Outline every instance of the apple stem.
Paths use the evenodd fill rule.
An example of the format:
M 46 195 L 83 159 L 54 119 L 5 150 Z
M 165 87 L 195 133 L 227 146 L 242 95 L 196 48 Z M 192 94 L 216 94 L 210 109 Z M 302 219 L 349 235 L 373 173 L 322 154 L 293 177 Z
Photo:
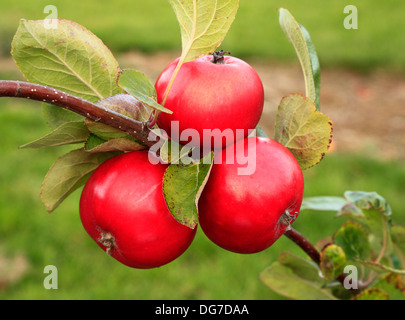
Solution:
M 147 146 L 151 147 L 159 141 L 159 137 L 150 130 L 151 126 L 146 122 L 141 122 L 118 113 L 99 106 L 88 101 L 57 89 L 51 87 L 27 82 L 17 81 L 0 80 L 0 97 L 11 97 L 24 98 L 43 102 L 58 106 L 76 113 L 89 119 L 95 121 L 105 124 L 120 130 L 134 137 Z
M 226 51 L 220 50 L 221 51 L 217 51 L 210 54 L 213 55 L 211 62 L 215 64 L 225 64 L 225 60 L 224 58 L 225 54 L 231 54 L 231 53 Z
M 321 260 L 320 258 L 320 254 L 316 248 L 310 243 L 308 239 L 293 228 L 291 228 L 283 234 L 291 240 L 296 244 L 318 265 L 319 265 Z

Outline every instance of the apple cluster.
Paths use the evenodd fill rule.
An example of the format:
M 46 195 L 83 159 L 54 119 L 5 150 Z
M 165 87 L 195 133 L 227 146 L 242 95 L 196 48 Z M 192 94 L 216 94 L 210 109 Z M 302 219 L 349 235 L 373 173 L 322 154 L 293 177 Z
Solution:
M 166 92 L 179 58 L 168 65 L 157 79 L 155 86 L 159 102 L 172 111 L 172 114 L 160 113 L 157 124 L 168 133 L 174 121 L 181 131 L 191 129 L 203 136 L 203 130 L 217 130 L 218 134 L 225 130 L 243 130 L 244 134 L 241 139 L 223 140 L 219 148 L 214 149 L 214 162 L 207 182 L 198 201 L 199 225 L 206 236 L 215 244 L 227 250 L 238 253 L 255 253 L 267 249 L 287 230 L 298 215 L 303 196 L 304 181 L 301 169 L 295 158 L 287 148 L 270 138 L 250 136 L 251 129 L 256 128 L 262 114 L 264 102 L 264 92 L 262 83 L 256 71 L 247 63 L 234 57 L 215 54 L 202 57 L 182 65 L 171 87 L 170 92 Z M 197 226 L 193 229 L 178 222 L 170 212 L 164 198 L 162 187 L 164 174 L 168 165 L 157 161 L 150 161 L 151 154 L 144 150 L 124 153 L 107 160 L 95 170 L 84 187 L 80 202 L 80 216 L 85 229 L 104 251 L 127 266 L 144 269 L 162 266 L 177 258 L 187 250 L 195 237 Z M 239 174 L 242 164 L 230 160 L 227 151 L 231 146 L 234 158 L 239 157 L 238 153 L 243 152 L 255 162 L 255 170 L 247 175 Z M 210 141 L 199 141 L 198 147 L 215 144 Z M 247 148 L 255 147 L 254 153 Z

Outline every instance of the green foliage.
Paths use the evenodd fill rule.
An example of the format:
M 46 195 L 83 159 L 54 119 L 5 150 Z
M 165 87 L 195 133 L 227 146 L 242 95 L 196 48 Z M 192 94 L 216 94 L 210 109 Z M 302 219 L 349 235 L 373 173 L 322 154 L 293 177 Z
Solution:
M 321 251 L 320 256 L 320 266 L 322 273 L 326 279 L 330 280 L 334 280 L 341 274 L 342 274 L 346 265 L 346 257 L 345 253 L 342 248 L 335 244 L 330 244 Z
M 288 10 L 280 8 L 279 21 L 281 27 L 289 41 L 293 44 L 302 68 L 305 82 L 306 92 L 306 96 L 298 94 L 291 94 L 281 100 L 276 117 L 275 131 L 275 135 L 274 139 L 287 147 L 294 155 L 303 170 L 311 167 L 320 162 L 326 153 L 332 140 L 332 123 L 329 117 L 320 112 L 319 98 L 320 92 L 320 67 L 318 57 L 310 36 L 307 30 L 295 20 Z
M 120 88 L 116 84 L 116 78 L 119 68 L 118 64 L 111 52 L 100 39 L 80 25 L 66 20 L 58 20 L 58 27 L 51 32 L 47 29 L 43 20 L 34 21 L 22 20 L 12 43 L 12 55 L 17 65 L 28 81 L 52 87 L 88 100 L 94 102 L 121 92 Z
M 336 196 L 316 196 L 314 197 L 310 197 L 304 198 L 301 206 L 301 210 L 305 210 L 310 209 L 310 210 L 331 211 L 339 211 L 346 203 L 347 205 L 347 201 L 345 198 Z
M 331 142 L 332 136 L 332 124 L 328 116 L 316 110 L 314 103 L 310 99 L 299 94 L 292 94 L 282 99 L 276 116 L 275 133 L 274 139 L 284 145 L 294 154 L 302 169 L 306 169 L 311 167 L 320 162 L 327 151 Z
M 395 232 L 391 233 L 391 208 L 385 199 L 375 192 L 347 191 L 345 195 L 346 202 L 335 212 L 335 216 L 346 220 L 343 224 L 334 234 L 328 245 L 324 247 L 320 254 L 320 263 L 317 267 L 323 274 L 325 281 L 324 286 L 330 288 L 329 293 L 340 299 L 347 299 L 347 293 L 343 288 L 344 282 L 338 283 L 340 289 L 336 291 L 336 281 L 341 275 L 349 277 L 345 269 L 348 265 L 357 269 L 358 277 L 355 281 L 360 292 L 350 298 L 358 300 L 383 300 L 398 299 L 405 300 L 404 289 L 404 279 L 400 277 L 405 275 L 405 268 L 401 269 L 396 265 L 402 254 L 401 250 L 394 252 L 392 242 L 403 243 L 403 230 L 399 228 L 394 228 Z M 269 278 L 278 277 L 278 287 L 268 286 L 273 290 L 280 294 L 290 298 L 299 299 L 305 298 L 306 291 L 302 291 L 300 296 L 290 286 L 284 285 L 282 281 L 288 279 L 279 277 L 279 263 L 275 262 L 265 271 L 266 277 L 261 279 L 267 286 Z M 329 213 L 336 204 L 336 198 L 326 197 L 323 202 L 318 196 L 313 209 L 321 212 L 324 205 L 324 211 Z M 307 202 L 305 209 L 311 209 L 310 202 Z M 332 201 L 332 205 L 328 203 L 328 199 Z M 299 264 L 295 264 L 295 268 L 299 268 Z M 300 281 L 307 280 L 305 276 Z
M 220 0 L 213 2 L 209 0 L 192 1 L 168 0 L 175 13 L 180 26 L 182 41 L 182 52 L 179 64 L 194 60 L 200 56 L 214 51 L 220 45 L 227 34 L 229 29 L 235 18 L 239 5 L 239 0 Z
M 381 290 L 381 292 L 385 292 L 388 296 L 390 300 L 404 300 L 405 298 L 405 288 L 403 279 L 404 278 L 399 275 L 391 273 L 390 273 L 381 277 L 381 278 L 374 286 L 374 288 Z
M 106 152 L 117 151 L 121 152 L 130 151 L 137 151 L 145 149 L 145 147 L 136 141 L 126 138 L 115 138 L 109 140 L 105 140 L 93 134 L 91 134 L 86 141 L 85 146 L 85 151 L 92 153 Z
M 70 122 L 75 122 L 84 120 L 82 116 L 75 113 L 59 107 L 54 105 L 43 103 L 42 106 L 42 110 L 43 116 L 48 126 L 52 129 L 56 129 L 63 124 Z
M 337 300 L 334 296 L 326 290 L 323 287 L 325 281 L 319 276 L 319 270 L 317 266 L 312 264 L 311 262 L 284 252 L 279 258 L 278 260 L 260 274 L 259 279 L 267 286 L 275 292 L 291 299 L 304 300 Z
M 167 168 L 163 180 L 163 193 L 168 207 L 177 221 L 193 229 L 198 225 L 198 201 L 202 191 L 208 179 L 213 163 L 213 151 L 199 161 L 188 164 L 178 163 L 180 164 L 173 163 Z
M 70 152 L 59 158 L 57 160 L 47 173 L 43 182 L 40 194 L 42 200 L 48 212 L 52 212 L 64 200 L 74 191 L 85 184 L 91 173 L 102 163 L 116 154 L 112 153 L 91 153 L 87 152 L 82 148 Z
M 138 71 L 128 69 L 120 71 L 118 78 L 118 85 L 122 88 L 128 93 L 136 97 L 140 101 L 146 105 L 156 110 L 164 112 L 171 114 L 172 112 L 166 108 L 161 105 L 157 103 L 157 94 L 154 86 L 151 82 L 145 75 Z
M 389 298 L 388 294 L 384 291 L 380 289 L 375 288 L 371 288 L 365 290 L 355 297 L 354 300 L 389 300 Z
M 333 236 L 333 242 L 342 248 L 346 255 L 348 261 L 353 261 L 357 258 L 363 260 L 368 260 L 370 257 L 370 246 L 367 233 L 363 227 L 359 224 L 351 221 L 347 221 Z
M 89 133 L 83 121 L 67 122 L 62 124 L 53 131 L 43 137 L 36 140 L 30 143 L 25 144 L 19 147 L 22 149 L 25 148 L 43 148 L 52 147 L 83 142 L 87 140 Z
M 78 24 L 64 20 L 58 20 L 58 28 L 49 32 L 42 21 L 33 21 L 21 20 L 20 24 L 12 43 L 12 56 L 27 80 L 52 87 L 56 90 L 63 90 L 59 99 L 63 99 L 64 91 L 93 102 L 121 93 L 122 91 L 116 84 L 116 77 L 119 69 L 118 63 L 105 45 L 93 34 Z M 114 154 L 109 152 L 104 154 L 88 153 L 82 148 L 60 157 L 51 168 L 44 179 L 40 194 L 41 198 L 49 212 L 57 208 L 64 199 L 76 189 L 84 184 L 91 173 L 100 164 Z M 45 148 L 81 142 L 86 142 L 90 132 L 86 126 L 82 117 L 79 121 L 72 122 L 66 120 L 74 117 L 67 111 L 54 111 L 54 108 L 45 107 L 42 112 L 53 131 L 42 138 L 23 146 L 27 148 Z M 108 107 L 105 101 L 103 106 Z
M 355 221 L 361 224 L 372 237 L 370 237 L 370 250 L 373 251 L 376 258 L 379 254 L 384 254 L 378 258 L 380 259 L 384 256 L 390 257 L 389 256 L 392 250 L 391 245 L 391 237 L 389 236 L 390 220 L 392 214 L 391 209 L 386 200 L 376 193 L 375 192 L 345 191 L 345 197 L 349 203 L 341 208 L 341 209 L 337 216 L 345 217 L 352 221 Z
M 280 25 L 288 39 L 293 45 L 295 49 L 303 71 L 305 82 L 306 92 L 306 96 L 315 102 L 316 109 L 319 111 L 320 107 L 319 105 L 320 95 L 320 66 L 318 56 L 317 54 L 311 38 L 307 30 L 297 22 L 288 10 L 281 8 L 279 16 Z
M 195 147 L 185 146 L 182 145 L 176 141 L 168 138 L 163 133 L 160 129 L 154 129 L 153 131 L 158 135 L 163 143 L 160 148 L 160 152 L 159 156 L 163 163 L 170 164 L 168 163 L 175 164 L 179 164 L 180 162 L 184 164 L 189 164 L 193 162 L 193 159 L 188 159 L 183 162 L 184 158 L 189 156 L 193 157 L 193 153 L 196 149 Z M 197 156 L 193 158 L 198 158 Z

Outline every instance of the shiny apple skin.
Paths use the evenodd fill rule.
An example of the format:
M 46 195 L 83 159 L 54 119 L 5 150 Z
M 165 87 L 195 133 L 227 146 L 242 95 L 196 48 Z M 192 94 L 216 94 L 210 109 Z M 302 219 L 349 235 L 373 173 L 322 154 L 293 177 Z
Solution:
M 224 56 L 224 64 L 215 64 L 211 62 L 213 56 L 209 55 L 183 64 L 180 69 L 171 88 L 164 106 L 171 110 L 174 114 L 160 113 L 157 124 L 171 136 L 172 121 L 179 121 L 179 137 L 171 137 L 182 143 L 200 147 L 209 146 L 214 149 L 214 139 L 203 139 L 203 130 L 220 130 L 213 136 L 220 136 L 225 132 L 230 132 L 232 136 L 229 143 L 233 143 L 238 139 L 246 137 L 249 133 L 249 129 L 253 129 L 257 126 L 263 110 L 264 98 L 264 92 L 261 80 L 256 71 L 247 63 L 240 59 L 230 56 Z M 155 85 L 158 101 L 161 104 L 170 80 L 179 61 L 179 57 L 168 65 L 159 76 Z M 181 133 L 188 129 L 193 129 L 199 134 L 199 143 L 194 139 L 185 137 L 181 139 Z M 224 138 L 219 147 L 223 147 L 228 143 Z M 238 128 L 242 133 L 242 137 L 238 136 L 236 132 Z
M 167 165 L 161 164 L 154 165 L 149 162 L 147 151 L 135 151 L 116 156 L 101 164 L 91 175 L 82 192 L 80 203 L 80 217 L 86 231 L 104 251 L 108 251 L 113 258 L 130 267 L 143 269 L 159 267 L 172 261 L 184 253 L 193 241 L 196 231 L 177 222 L 171 214 L 165 203 L 162 188 L 162 180 Z M 114 239 L 114 247 L 109 250 L 101 241 L 103 234 L 110 234 Z
M 256 151 L 249 159 L 256 157 L 256 169 L 252 175 L 238 175 L 238 170 L 241 166 L 236 162 L 232 164 L 226 164 L 226 150 L 216 156 L 222 158 L 222 164 L 214 163 L 210 177 L 199 201 L 199 223 L 206 236 L 219 246 L 230 251 L 240 253 L 254 253 L 259 252 L 271 246 L 285 231 L 288 225 L 282 217 L 285 212 L 290 224 L 297 218 L 303 198 L 304 184 L 303 174 L 298 163 L 290 151 L 278 142 L 267 138 L 257 138 L 253 137 L 237 142 L 247 148 L 249 139 L 256 139 Z M 234 156 L 237 151 L 236 144 Z

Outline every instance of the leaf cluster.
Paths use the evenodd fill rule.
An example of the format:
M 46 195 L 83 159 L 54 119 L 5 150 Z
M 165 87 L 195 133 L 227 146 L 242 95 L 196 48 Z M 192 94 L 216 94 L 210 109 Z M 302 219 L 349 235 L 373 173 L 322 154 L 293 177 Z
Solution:
M 307 210 L 334 213 L 336 218 L 343 219 L 342 225 L 332 236 L 319 241 L 320 259 L 319 264 L 284 252 L 275 263 L 261 273 L 260 278 L 265 285 L 282 295 L 292 299 L 344 299 L 367 300 L 405 300 L 405 227 L 392 224 L 392 213 L 389 205 L 384 198 L 375 192 L 347 191 L 343 197 L 313 197 L 304 199 L 301 210 Z M 295 286 L 288 287 L 285 283 L 293 281 L 300 284 L 301 290 L 296 290 Z M 284 278 L 280 278 L 280 273 L 284 274 Z M 290 257 L 286 264 L 286 256 Z

